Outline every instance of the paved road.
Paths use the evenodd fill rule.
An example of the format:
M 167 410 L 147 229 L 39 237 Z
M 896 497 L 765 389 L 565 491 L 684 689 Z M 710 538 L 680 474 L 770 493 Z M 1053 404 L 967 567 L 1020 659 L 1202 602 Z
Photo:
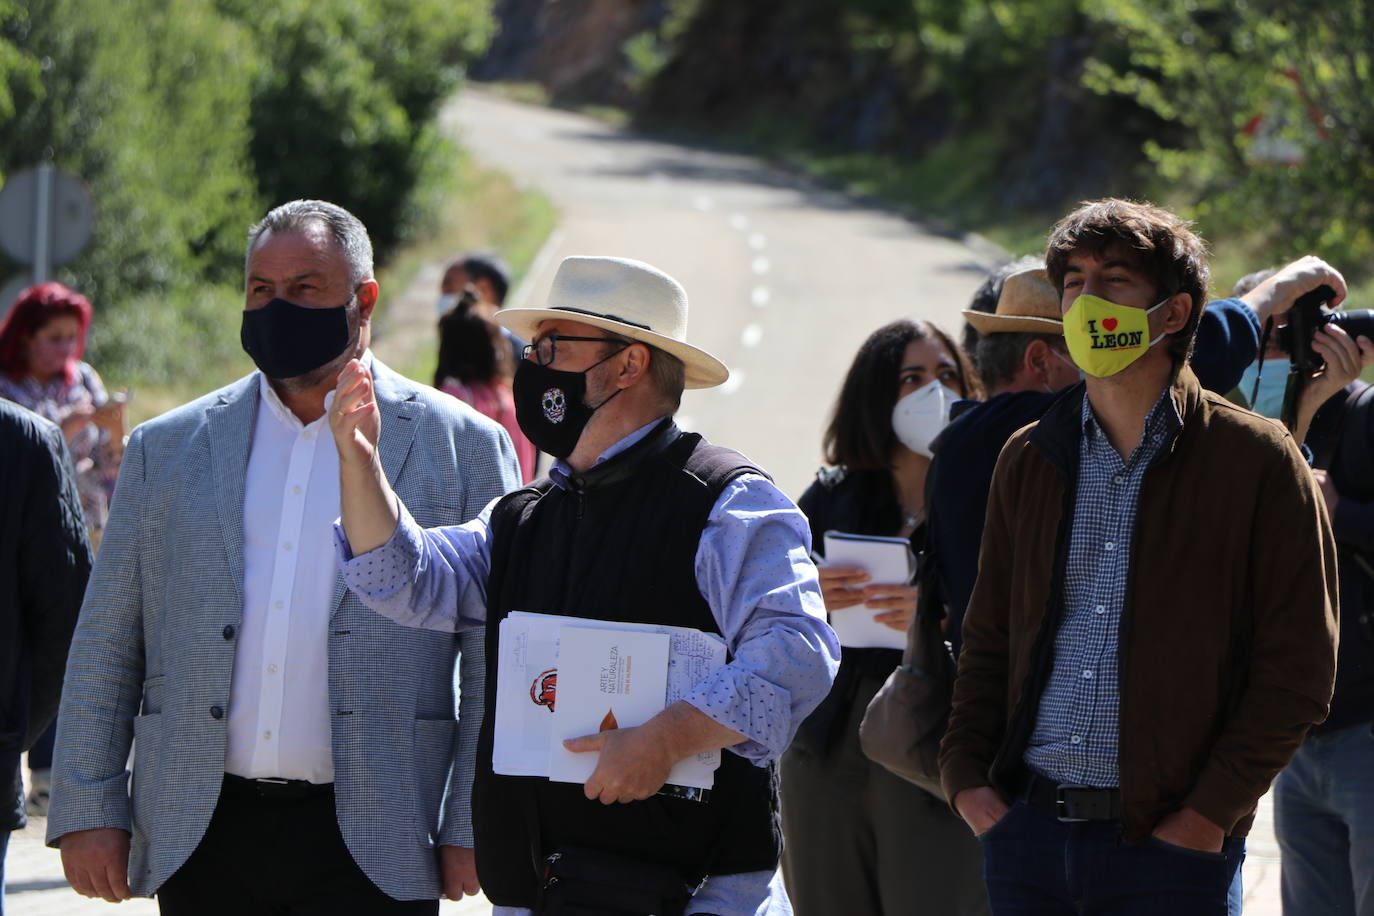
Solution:
M 688 393 L 683 405 L 684 424 L 743 451 L 773 473 L 785 492 L 800 494 L 817 466 L 821 431 L 843 373 L 861 340 L 881 324 L 902 316 L 924 317 L 957 331 L 959 312 L 997 255 L 986 247 L 940 235 L 907 220 L 860 204 L 749 159 L 651 141 L 577 115 L 524 106 L 471 90 L 445 111 L 444 122 L 480 159 L 540 188 L 558 204 L 563 220 L 511 304 L 542 304 L 558 261 L 567 254 L 615 254 L 648 260 L 682 280 L 693 303 L 689 339 L 723 359 L 734 370 L 731 383 L 719 390 Z M 42 847 L 40 821 L 12 839 L 8 872 L 9 910 L 14 916 L 156 913 L 150 901 L 131 901 L 116 909 L 76 897 L 63 883 L 57 854 Z M 1266 802 L 1251 845 L 1245 873 L 1248 916 L 1279 916 L 1277 854 Z M 413 286 L 390 299 L 390 321 L 430 327 L 439 264 L 420 271 Z M 480 901 L 443 904 L 444 916 L 488 912 Z M 386 328 L 377 349 L 387 358 Z

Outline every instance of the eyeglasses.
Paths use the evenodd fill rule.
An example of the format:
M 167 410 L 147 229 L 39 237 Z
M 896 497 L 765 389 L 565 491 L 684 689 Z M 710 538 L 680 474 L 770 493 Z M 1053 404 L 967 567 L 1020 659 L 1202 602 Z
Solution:
M 556 358 L 558 341 L 579 342 L 608 342 L 619 343 L 623 346 L 628 346 L 627 342 L 609 337 L 595 337 L 562 335 L 550 333 L 539 338 L 534 343 L 524 346 L 521 354 L 523 359 L 530 359 L 533 353 L 534 361 L 541 366 L 549 366 Z

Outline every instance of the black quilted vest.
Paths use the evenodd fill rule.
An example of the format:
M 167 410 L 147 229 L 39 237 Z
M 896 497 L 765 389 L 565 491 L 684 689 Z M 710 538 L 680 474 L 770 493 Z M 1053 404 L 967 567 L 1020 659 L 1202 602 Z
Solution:
M 563 846 L 593 847 L 680 869 L 685 878 L 774 869 L 781 849 L 774 767 L 760 768 L 725 750 L 709 802 L 697 802 L 659 796 L 628 804 L 607 805 L 585 799 L 582 785 L 554 783 L 542 778 L 501 776 L 491 770 L 500 621 L 513 609 L 619 621 L 663 623 L 721 632 L 695 581 L 694 559 L 701 534 L 722 488 L 741 473 L 761 473 L 740 454 L 711 444 L 666 420 L 634 447 L 572 480 L 573 490 L 562 490 L 546 478 L 504 497 L 491 514 L 491 570 L 488 587 L 486 715 L 480 734 L 472 803 L 479 877 L 485 894 L 497 905 L 531 907 L 535 902 L 542 857 Z

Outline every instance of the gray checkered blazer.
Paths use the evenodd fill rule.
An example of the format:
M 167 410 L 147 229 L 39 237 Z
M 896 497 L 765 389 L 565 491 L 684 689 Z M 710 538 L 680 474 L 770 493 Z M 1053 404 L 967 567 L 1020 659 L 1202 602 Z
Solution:
M 203 837 L 219 795 L 224 768 L 234 642 L 224 636 L 226 625 L 239 626 L 243 609 L 243 506 L 246 470 L 261 378 L 256 373 L 136 428 L 127 448 L 107 527 L 72 644 L 61 707 L 47 843 L 75 830 L 115 826 L 132 832 L 128 882 L 135 894 L 150 896 L 184 863 Z M 342 834 L 353 856 L 374 883 L 397 899 L 434 899 L 441 893 L 435 844 L 472 846 L 469 799 L 484 680 L 480 633 L 462 639 L 463 716 L 456 721 L 452 673 L 460 645 L 455 635 L 396 625 L 367 608 L 337 581 L 329 637 L 329 680 L 336 803 Z M 475 516 L 490 500 L 519 484 L 516 457 L 506 431 L 454 399 L 404 379 L 375 361 L 376 394 L 382 413 L 380 452 L 387 477 L 422 527 L 459 524 Z M 132 790 L 126 766 L 133 741 Z

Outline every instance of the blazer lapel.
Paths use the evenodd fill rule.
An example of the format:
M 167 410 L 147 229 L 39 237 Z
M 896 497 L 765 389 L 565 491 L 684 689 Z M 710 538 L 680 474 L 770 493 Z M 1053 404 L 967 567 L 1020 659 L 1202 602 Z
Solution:
M 399 490 L 398 480 L 409 454 L 416 433 L 417 421 L 425 406 L 416 399 L 416 392 L 411 383 L 392 372 L 374 357 L 373 362 L 374 388 L 381 415 L 381 430 L 378 445 L 384 473 L 394 489 Z M 340 573 L 336 580 L 332 614 L 337 614 L 347 590 Z
M 225 546 L 229 575 L 241 603 L 243 599 L 243 507 L 245 491 L 246 472 L 259 393 L 258 374 L 253 374 L 242 386 L 221 396 L 221 402 L 206 410 L 206 419 L 210 438 L 212 475 L 216 508 Z

